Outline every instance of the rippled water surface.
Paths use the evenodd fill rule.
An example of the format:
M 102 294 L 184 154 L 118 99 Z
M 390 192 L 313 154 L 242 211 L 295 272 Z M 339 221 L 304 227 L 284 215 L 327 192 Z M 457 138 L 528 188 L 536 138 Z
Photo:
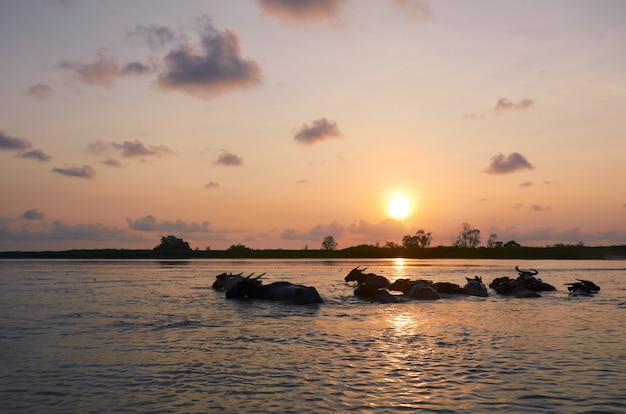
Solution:
M 316 260 L 76 261 L 0 261 L 0 411 L 4 413 L 215 412 L 392 412 L 416 410 L 443 413 L 496 412 L 626 412 L 626 261 L 542 261 L 392 260 Z M 515 276 L 514 266 L 538 268 L 542 279 L 559 289 L 538 299 L 503 298 L 491 291 L 488 298 L 460 297 L 428 302 L 373 304 L 358 300 L 342 279 L 350 269 L 360 264 L 393 280 L 399 277 L 420 278 L 464 284 L 465 277 L 482 276 L 486 283 L 501 275 Z M 265 282 L 283 280 L 315 286 L 326 302 L 318 306 L 291 306 L 268 302 L 229 300 L 209 286 L 221 271 L 266 273 Z M 569 298 L 564 284 L 578 278 L 591 279 L 603 288 L 596 297 Z

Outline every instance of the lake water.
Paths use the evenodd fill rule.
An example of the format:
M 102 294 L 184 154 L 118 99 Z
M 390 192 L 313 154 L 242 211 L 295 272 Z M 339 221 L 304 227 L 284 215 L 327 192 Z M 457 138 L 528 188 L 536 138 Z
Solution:
M 607 413 L 626 412 L 626 261 L 369 260 L 238 260 L 142 261 L 0 260 L 0 413 L 58 413 L 299 412 L 389 412 L 480 413 L 484 412 Z M 480 275 L 487 284 L 497 276 L 516 276 L 514 266 L 539 269 L 539 277 L 559 289 L 536 299 L 503 298 L 490 290 L 489 298 L 463 297 L 424 302 L 377 304 L 360 301 L 342 278 L 356 265 L 369 265 L 368 270 L 395 279 L 403 276 L 464 284 L 465 278 Z M 210 287 L 216 274 L 223 272 L 265 273 L 266 282 L 283 280 L 315 286 L 326 302 L 320 305 L 294 306 L 258 301 L 229 300 Z M 603 288 L 595 297 L 569 298 L 565 284 L 578 278 L 592 280 Z

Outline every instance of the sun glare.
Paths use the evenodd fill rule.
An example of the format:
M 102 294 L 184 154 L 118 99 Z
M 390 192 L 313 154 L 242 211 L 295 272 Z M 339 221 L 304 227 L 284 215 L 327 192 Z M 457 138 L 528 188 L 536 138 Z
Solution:
M 408 197 L 404 195 L 394 195 L 391 199 L 388 205 L 388 212 L 391 217 L 397 220 L 403 219 L 408 216 L 411 211 L 411 205 L 410 201 Z

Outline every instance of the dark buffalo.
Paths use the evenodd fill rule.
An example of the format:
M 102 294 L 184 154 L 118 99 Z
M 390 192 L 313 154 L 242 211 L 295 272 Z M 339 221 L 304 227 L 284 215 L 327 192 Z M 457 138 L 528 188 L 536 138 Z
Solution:
M 227 290 L 235 284 L 239 280 L 245 279 L 244 278 L 241 273 L 237 274 L 227 273 L 222 273 L 217 275 L 212 287 L 217 290 Z M 251 280 L 258 281 L 265 273 L 264 273 Z M 255 273 L 253 273 L 246 277 L 249 278 Z
M 529 290 L 537 292 L 554 291 L 557 289 L 553 286 L 544 282 L 539 278 L 536 277 L 538 271 L 534 269 L 524 270 L 519 269 L 516 265 L 515 269 L 518 273 L 517 283 Z
M 387 288 L 390 286 L 389 280 L 383 276 L 377 275 L 373 273 L 363 273 L 368 268 L 359 269 L 358 266 L 349 272 L 347 276 L 343 279 L 347 282 L 356 281 L 359 285 L 364 284 L 368 284 L 370 287 Z
M 459 285 L 454 283 L 448 282 L 436 282 L 429 285 L 439 293 L 442 294 L 455 295 L 459 295 L 464 294 L 463 288 Z
M 227 299 L 238 298 L 242 299 L 245 298 L 278 301 L 299 305 L 320 303 L 324 302 L 318 292 L 315 288 L 291 283 L 286 281 L 274 282 L 264 286 L 257 278 L 253 279 L 247 277 L 237 280 L 225 293 Z
M 570 296 L 590 296 L 594 295 L 600 291 L 600 287 L 593 282 L 586 280 L 577 279 L 577 282 L 569 283 L 566 284 L 570 293 Z
M 519 298 L 532 298 L 541 297 L 541 295 L 535 291 L 526 288 L 515 279 L 512 279 L 506 276 L 502 277 L 499 277 L 493 280 L 488 286 L 493 289 L 498 293 L 505 296 L 511 296 Z
M 396 303 L 404 301 L 402 296 L 398 295 L 394 295 L 389 292 L 386 288 L 381 288 L 375 285 L 367 283 L 362 283 L 357 286 L 354 291 L 354 295 L 360 298 L 371 302 L 384 303 Z
M 489 296 L 486 286 L 482 283 L 482 277 L 476 276 L 471 279 L 466 277 L 467 282 L 462 289 L 464 294 L 472 296 L 486 297 Z
M 423 280 L 412 281 L 408 279 L 398 279 L 390 285 L 389 289 L 392 290 L 401 292 L 412 299 L 425 300 L 433 300 L 441 298 L 440 294 L 431 286 L 431 282 Z

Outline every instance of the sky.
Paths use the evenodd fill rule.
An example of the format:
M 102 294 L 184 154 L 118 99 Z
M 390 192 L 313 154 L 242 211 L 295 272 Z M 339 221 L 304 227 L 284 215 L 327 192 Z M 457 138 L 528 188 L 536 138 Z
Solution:
M 484 243 L 492 233 L 502 242 L 513 240 L 525 246 L 546 246 L 558 243 L 594 246 L 626 245 L 626 2 L 619 0 L 240 0 L 0 0 L 0 247 L 2 251 L 112 248 L 149 249 L 170 233 L 189 242 L 192 248 L 224 249 L 239 243 L 254 249 L 319 249 L 325 236 L 332 236 L 340 249 L 363 244 L 402 243 L 402 238 L 422 230 L 431 233 L 433 246 L 453 244 L 464 222 L 479 230 Z M 389 205 L 398 194 L 406 200 L 404 218 L 390 214 Z

